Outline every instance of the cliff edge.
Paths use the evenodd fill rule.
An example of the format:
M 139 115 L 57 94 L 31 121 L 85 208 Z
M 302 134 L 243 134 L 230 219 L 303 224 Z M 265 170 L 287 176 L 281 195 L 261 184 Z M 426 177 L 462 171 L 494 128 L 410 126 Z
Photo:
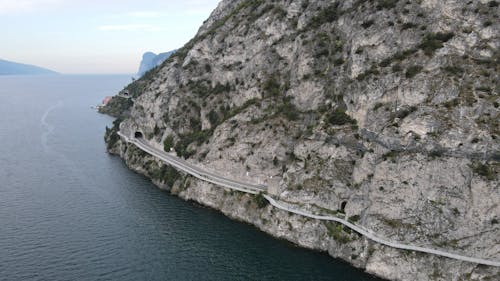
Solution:
M 485 259 L 500 260 L 500 206 L 499 173 L 500 169 L 499 80 L 499 9 L 497 1 L 421 0 L 417 1 L 371 0 L 324 1 L 314 0 L 268 1 L 254 0 L 226 0 L 221 2 L 193 39 L 161 65 L 126 87 L 134 102 L 116 96 L 108 105 L 108 111 L 120 117 L 105 135 L 109 151 L 121 156 L 132 169 L 149 177 L 158 185 L 187 200 L 193 200 L 216 209 L 233 218 L 253 224 L 264 231 L 302 246 L 327 252 L 373 274 L 392 280 L 493 280 L 498 278 L 500 269 L 416 252 L 398 250 L 375 243 L 334 223 L 305 218 L 261 204 L 254 196 L 224 189 L 180 173 L 131 145 L 121 141 L 116 131 L 133 134 L 139 130 L 154 147 L 170 151 L 192 163 L 235 179 L 266 184 L 280 200 L 328 213 L 341 215 L 387 239 Z

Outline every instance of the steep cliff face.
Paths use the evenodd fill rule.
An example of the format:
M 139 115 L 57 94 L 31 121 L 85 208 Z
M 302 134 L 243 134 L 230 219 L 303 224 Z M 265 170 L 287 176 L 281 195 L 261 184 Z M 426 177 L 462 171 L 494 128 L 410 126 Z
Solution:
M 213 207 L 234 218 L 248 222 L 275 236 L 287 239 L 305 247 L 326 251 L 374 274 L 393 280 L 490 280 L 498 278 L 499 268 L 478 265 L 430 255 L 397 250 L 373 243 L 332 223 L 325 223 L 275 210 L 270 205 L 260 208 L 252 197 L 220 188 L 177 173 L 151 157 L 120 141 L 114 133 L 118 128 L 129 134 L 140 130 L 153 145 L 168 150 L 172 147 L 177 154 L 200 166 L 243 181 L 267 183 L 279 199 L 333 213 L 339 213 L 389 239 L 475 257 L 500 260 L 499 122 L 499 7 L 496 1 L 421 0 L 417 1 L 378 0 L 336 1 L 291 0 L 285 1 L 234 0 L 222 2 L 200 29 L 196 37 L 159 67 L 126 88 L 135 98 L 135 105 L 124 104 L 119 110 L 126 113 L 125 119 L 106 134 L 110 151 L 122 156 L 131 168 L 152 178 L 160 186 L 170 189 L 181 197 Z
M 159 66 L 175 52 L 175 49 L 174 51 L 164 52 L 165 53 L 156 54 L 152 52 L 148 52 L 144 53 L 141 61 L 137 75 L 139 77 L 143 76 L 145 73 L 155 67 Z

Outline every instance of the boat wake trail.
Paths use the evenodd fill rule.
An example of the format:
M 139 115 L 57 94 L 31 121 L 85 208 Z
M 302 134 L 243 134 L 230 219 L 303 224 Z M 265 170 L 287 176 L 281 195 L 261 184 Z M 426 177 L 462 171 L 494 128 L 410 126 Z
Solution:
M 44 113 L 41 118 L 40 122 L 40 126 L 42 129 L 41 139 L 41 143 L 45 153 L 49 153 L 49 147 L 47 142 L 48 136 L 55 130 L 54 126 L 47 122 L 47 118 L 52 111 L 63 106 L 63 102 L 62 101 L 58 101 L 57 103 L 49 107 Z

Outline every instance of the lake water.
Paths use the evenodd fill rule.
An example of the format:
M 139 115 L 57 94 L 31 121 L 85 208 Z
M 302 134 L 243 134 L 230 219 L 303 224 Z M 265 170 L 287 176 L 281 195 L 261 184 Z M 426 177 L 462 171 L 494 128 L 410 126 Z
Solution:
M 182 200 L 158 189 L 145 178 L 128 170 L 121 159 L 106 154 L 103 138 L 105 127 L 112 122 L 112 118 L 97 113 L 89 108 L 100 102 L 104 96 L 114 94 L 130 81 L 130 76 L 44 76 L 22 77 L 0 77 L 0 280 L 339 280 L 377 280 L 368 275 L 326 255 L 298 248 L 286 242 L 274 239 L 251 226 L 233 221 L 217 212 Z

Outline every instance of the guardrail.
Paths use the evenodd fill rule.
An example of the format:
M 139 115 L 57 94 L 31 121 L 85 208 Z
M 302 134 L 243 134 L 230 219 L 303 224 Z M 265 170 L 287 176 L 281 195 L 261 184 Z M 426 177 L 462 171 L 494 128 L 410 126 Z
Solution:
M 373 241 L 393 248 L 420 252 L 432 254 L 458 260 L 491 266 L 500 267 L 500 262 L 486 259 L 470 257 L 429 248 L 404 244 L 397 242 L 392 242 L 376 236 L 373 231 L 354 224 L 346 220 L 337 217 L 317 215 L 285 206 L 267 194 L 263 194 L 264 198 L 273 206 L 279 209 L 287 211 L 296 214 L 315 219 L 329 221 L 334 221 L 342 224 Z M 132 143 L 142 150 L 162 160 L 184 172 L 189 174 L 201 180 L 232 189 L 251 194 L 258 194 L 267 191 L 261 186 L 249 185 L 232 180 L 204 171 L 200 168 L 188 163 L 181 159 L 167 154 L 152 147 L 143 140 L 138 140 L 134 138 L 130 138 L 119 132 L 117 133 L 127 142 Z

